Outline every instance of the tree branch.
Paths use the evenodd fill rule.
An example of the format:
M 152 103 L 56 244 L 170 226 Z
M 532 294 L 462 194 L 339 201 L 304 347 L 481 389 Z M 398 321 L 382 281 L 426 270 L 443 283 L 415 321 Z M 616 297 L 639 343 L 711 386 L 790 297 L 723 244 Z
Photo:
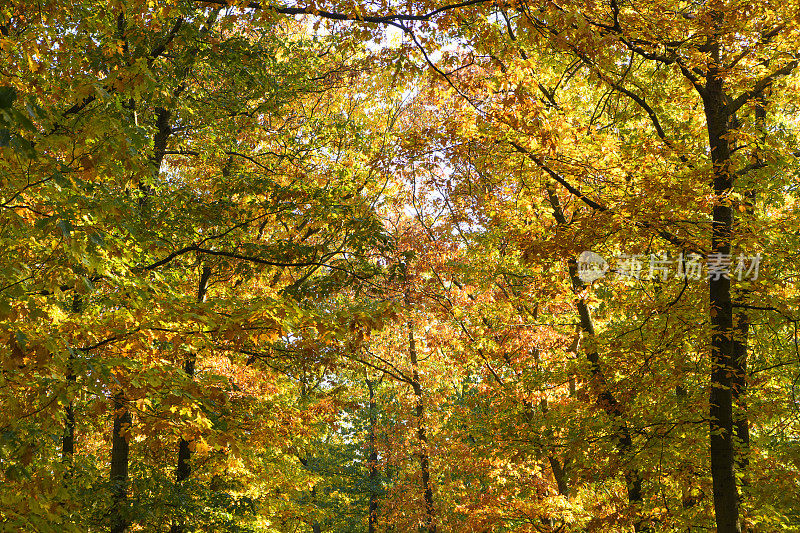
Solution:
M 757 82 L 751 90 L 747 91 L 726 105 L 723 111 L 728 117 L 737 111 L 748 101 L 761 95 L 777 78 L 791 74 L 797 67 L 799 63 L 796 59 L 785 65 L 781 68 L 766 76 Z
M 259 10 L 260 9 L 272 10 L 279 14 L 292 15 L 311 15 L 326 19 L 344 21 L 354 21 L 381 24 L 389 24 L 402 21 L 427 21 L 439 14 L 453 9 L 486 3 L 493 3 L 494 0 L 464 0 L 466 1 L 446 5 L 436 9 L 420 15 L 406 14 L 392 14 L 380 16 L 374 15 L 367 15 L 349 14 L 320 10 L 312 6 L 298 7 L 274 6 L 255 1 L 240 5 L 239 7 Z M 228 0 L 197 0 L 201 3 L 224 6 L 230 6 Z
M 600 204 L 589 198 L 529 151 L 514 141 L 509 141 L 511 145 L 521 153 L 525 155 L 564 188 L 584 203 L 593 209 L 600 212 L 613 212 L 613 210 L 607 206 Z M 637 221 L 633 223 L 638 227 L 649 230 L 654 230 L 657 235 L 666 241 L 682 249 L 703 255 L 700 250 L 696 246 L 666 230 L 656 228 L 648 222 Z

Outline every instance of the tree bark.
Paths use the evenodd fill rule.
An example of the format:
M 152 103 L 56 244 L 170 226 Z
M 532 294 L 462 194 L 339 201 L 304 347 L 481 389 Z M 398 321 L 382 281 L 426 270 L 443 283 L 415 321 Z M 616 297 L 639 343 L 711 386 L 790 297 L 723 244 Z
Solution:
M 179 486 L 191 475 L 191 452 L 188 441 L 181 437 L 178 444 L 178 454 L 176 470 L 176 482 Z M 209 280 L 211 272 L 211 268 L 203 265 L 199 281 L 196 299 L 198 303 L 203 303 L 206 298 Z M 184 361 L 184 372 L 189 378 L 193 378 L 195 372 L 196 354 L 192 354 Z M 170 529 L 170 533 L 182 533 L 186 530 L 183 524 L 173 523 Z
M 128 477 L 129 449 L 128 436 L 131 423 L 131 416 L 126 403 L 124 392 L 120 390 L 113 395 L 113 420 L 111 462 L 110 477 L 112 498 L 111 519 L 111 533 L 122 533 L 126 531 L 129 525 L 128 511 L 127 507 Z
M 428 533 L 436 533 L 433 496 L 430 477 L 430 463 L 428 451 L 428 444 L 427 429 L 425 423 L 425 408 L 422 388 L 419 377 L 418 364 L 413 324 L 411 320 L 407 321 L 409 345 L 409 354 L 412 366 L 412 387 L 416 402 L 415 410 L 417 421 L 417 438 L 421 447 L 418 455 L 420 465 L 425 513 L 424 528 Z
M 733 403 L 736 408 L 734 415 L 734 434 L 738 444 L 736 467 L 743 476 L 742 483 L 746 484 L 747 477 L 746 472 L 749 465 L 749 423 L 747 415 L 747 403 L 745 397 L 747 386 L 747 362 L 748 340 L 750 322 L 748 312 L 736 313 L 736 336 L 734 340 L 734 370 L 732 394 Z M 745 295 L 736 295 L 735 301 L 744 301 Z
M 72 400 L 65 406 L 65 426 L 62 438 L 62 461 L 66 463 L 72 463 L 74 453 L 75 435 L 75 425 L 74 406 Z M 72 361 L 74 357 L 70 355 L 66 377 L 67 384 L 75 384 L 76 377 L 72 370 Z
M 71 475 L 71 470 L 75 447 L 75 426 L 74 403 L 71 399 L 65 407 L 65 424 L 62 436 L 62 445 L 61 456 L 62 462 L 66 463 L 68 468 L 66 474 L 67 476 Z M 75 385 L 77 378 L 74 369 L 74 354 L 70 352 L 67 363 L 65 377 L 67 392 Z M 76 314 L 80 312 L 81 308 L 81 298 L 77 295 L 73 297 L 72 312 Z
M 633 450 L 633 443 L 631 433 L 624 416 L 622 407 L 611 391 L 604 373 L 600 365 L 599 353 L 595 350 L 587 350 L 586 357 L 590 364 L 592 379 L 590 384 L 596 396 L 597 405 L 605 411 L 615 424 L 615 433 L 618 437 L 616 444 L 617 454 L 624 463 L 630 461 Z M 585 299 L 578 294 L 585 287 L 578 274 L 577 262 L 574 258 L 569 260 L 568 265 L 569 274 L 576 297 L 576 306 L 578 311 L 580 330 L 588 337 L 593 337 L 595 333 L 590 311 Z M 623 465 L 623 473 L 626 483 L 626 490 L 629 503 L 639 507 L 643 501 L 642 485 L 643 481 L 641 474 L 637 468 Z M 547 188 L 548 196 L 556 221 L 561 225 L 566 225 L 567 221 L 555 192 L 552 188 Z M 651 525 L 637 516 L 634 520 L 634 531 L 639 532 L 647 532 L 652 531 Z
M 368 446 L 368 466 L 369 488 L 368 521 L 368 533 L 375 533 L 377 522 L 377 516 L 378 506 L 376 485 L 378 481 L 378 469 L 377 465 L 378 457 L 376 443 L 376 416 L 375 412 L 376 406 L 374 398 L 374 383 L 367 377 L 366 382 L 369 393 L 369 423 Z
M 321 526 L 317 520 L 313 520 L 311 525 L 312 527 L 312 533 L 321 533 Z M 316 505 L 316 487 L 313 487 L 311 491 L 311 498 L 312 502 Z
M 547 458 L 554 477 L 559 495 L 569 498 L 570 494 L 568 480 L 568 458 L 564 458 L 563 463 L 554 455 L 548 454 Z M 580 342 L 580 332 L 579 330 L 572 345 L 568 351 L 577 354 L 577 348 Z M 543 396 L 540 401 L 540 407 L 543 414 L 546 414 L 549 410 L 547 398 Z M 533 415 L 533 407 L 530 402 L 524 401 L 528 414 L 530 420 Z M 570 396 L 574 396 L 574 377 L 570 375 Z M 534 349 L 534 358 L 538 367 L 540 362 L 538 349 Z M 540 387 L 540 393 L 544 391 Z M 548 437 L 550 436 L 548 431 Z
M 565 460 L 563 466 L 556 457 L 549 455 L 548 458 L 557 485 L 558 493 L 566 498 L 569 498 L 570 494 L 567 476 L 567 461 Z
M 739 498 L 735 473 L 735 459 L 733 443 L 733 406 L 732 393 L 735 368 L 733 313 L 730 278 L 725 276 L 709 276 L 711 339 L 710 415 L 710 440 L 711 470 L 716 523 L 718 533 L 740 533 Z M 733 185 L 733 174 L 731 170 L 731 153 L 728 139 L 730 118 L 725 110 L 725 97 L 723 87 L 723 73 L 719 72 L 720 58 L 720 48 L 718 44 L 714 44 L 703 97 L 713 169 L 713 189 L 715 196 L 712 219 L 711 253 L 730 256 L 733 221 L 733 212 L 729 198 Z

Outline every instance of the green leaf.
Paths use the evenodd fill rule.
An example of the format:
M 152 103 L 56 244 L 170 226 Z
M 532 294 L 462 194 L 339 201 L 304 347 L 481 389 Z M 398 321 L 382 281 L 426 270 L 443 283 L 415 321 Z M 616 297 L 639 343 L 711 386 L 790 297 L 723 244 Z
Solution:
M 96 233 L 89 234 L 89 238 L 91 242 L 100 247 L 104 247 L 105 245 L 105 241 L 104 236 L 101 231 Z
M 9 112 L 15 122 L 23 128 L 30 131 L 35 131 L 35 127 L 31 121 L 27 116 L 20 112 L 12 108 Z
M 62 234 L 65 238 L 70 237 L 73 227 L 68 221 L 64 220 L 59 220 L 57 226 L 62 230 Z
M 7 109 L 11 107 L 17 96 L 16 90 L 14 87 L 4 86 L 0 88 L 0 109 Z
M 21 350 L 24 350 L 26 346 L 27 341 L 27 337 L 23 332 L 17 331 L 16 333 L 15 331 L 15 336 L 17 344 Z

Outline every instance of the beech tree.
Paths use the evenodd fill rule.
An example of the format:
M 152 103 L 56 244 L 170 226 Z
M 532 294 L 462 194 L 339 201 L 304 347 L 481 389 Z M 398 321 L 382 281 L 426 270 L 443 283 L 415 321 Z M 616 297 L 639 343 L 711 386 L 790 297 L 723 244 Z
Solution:
M 791 4 L 728 2 L 499 2 L 405 3 L 205 1 L 47 2 L 12 2 L 0 7 L 0 340 L 0 521 L 8 531 L 577 531 L 798 530 L 797 318 L 797 8 Z

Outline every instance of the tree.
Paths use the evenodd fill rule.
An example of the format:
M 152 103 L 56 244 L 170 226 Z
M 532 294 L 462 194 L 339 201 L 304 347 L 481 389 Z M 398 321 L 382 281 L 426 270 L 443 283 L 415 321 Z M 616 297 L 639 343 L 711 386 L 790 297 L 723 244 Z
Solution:
M 796 323 L 795 265 L 797 12 L 791 5 L 712 2 L 506 4 L 477 0 L 456 3 L 360 4 L 330 0 L 320 4 L 201 1 L 66 4 L 51 0 L 31 6 L 16 1 L 0 9 L 0 244 L 6 253 L 0 261 L 0 478 L 3 528 L 26 530 L 402 531 L 677 531 L 701 526 L 727 532 L 791 529 L 800 512 L 791 497 L 797 477 Z M 581 275 L 586 250 L 610 260 L 607 276 L 592 280 Z

